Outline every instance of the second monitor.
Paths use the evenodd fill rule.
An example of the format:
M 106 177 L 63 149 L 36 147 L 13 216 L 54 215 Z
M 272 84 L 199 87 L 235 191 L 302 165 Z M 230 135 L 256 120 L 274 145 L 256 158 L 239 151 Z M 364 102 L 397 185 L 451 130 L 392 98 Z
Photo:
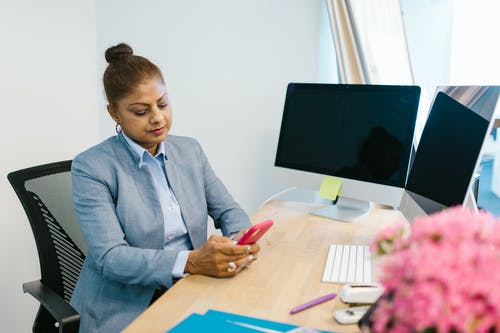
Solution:
M 341 192 L 337 204 L 313 213 L 345 221 L 355 219 L 369 210 L 369 201 L 398 207 L 404 190 L 408 169 L 420 93 L 420 88 L 415 86 L 328 84 L 292 83 L 288 85 L 275 162 L 275 168 L 278 179 L 291 185 L 318 190 L 325 175 L 339 177 L 342 181 Z
M 482 116 L 471 110 L 443 92 L 439 92 L 434 101 L 422 134 L 411 169 L 400 209 L 409 222 L 416 216 L 431 214 L 452 206 L 465 204 L 474 173 L 478 166 L 481 149 L 487 134 L 493 111 Z

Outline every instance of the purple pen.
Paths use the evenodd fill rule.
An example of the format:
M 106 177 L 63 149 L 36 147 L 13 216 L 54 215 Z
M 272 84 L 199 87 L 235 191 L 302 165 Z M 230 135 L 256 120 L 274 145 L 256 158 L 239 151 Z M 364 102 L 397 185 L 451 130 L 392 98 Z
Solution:
M 312 300 L 296 307 L 290 310 L 290 314 L 294 314 L 311 307 L 322 303 L 332 299 L 336 297 L 337 293 L 331 293 Z

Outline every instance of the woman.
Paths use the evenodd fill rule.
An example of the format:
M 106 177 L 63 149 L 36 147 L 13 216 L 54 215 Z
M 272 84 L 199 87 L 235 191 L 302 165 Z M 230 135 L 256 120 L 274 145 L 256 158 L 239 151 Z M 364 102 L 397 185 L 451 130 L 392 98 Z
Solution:
M 259 245 L 245 246 L 235 245 L 230 236 L 238 236 L 251 225 L 248 216 L 233 199 L 211 168 L 198 142 L 191 138 L 168 135 L 172 123 L 171 108 L 163 77 L 158 67 L 145 58 L 134 54 L 127 44 L 120 44 L 107 50 L 105 56 L 109 64 L 102 78 L 108 102 L 107 110 L 117 125 L 117 135 L 76 156 L 72 165 L 74 208 L 89 249 L 70 303 L 81 315 L 80 332 L 117 332 L 126 326 L 177 279 L 187 274 L 203 274 L 218 277 L 231 277 L 256 259 Z M 216 226 L 227 237 L 213 236 L 206 240 L 208 214 L 212 217 Z

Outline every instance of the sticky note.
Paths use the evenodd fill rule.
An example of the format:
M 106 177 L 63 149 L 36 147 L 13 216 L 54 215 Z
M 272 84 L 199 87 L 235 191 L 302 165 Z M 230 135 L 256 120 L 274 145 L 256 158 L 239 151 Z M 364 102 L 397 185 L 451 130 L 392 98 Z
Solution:
M 320 197 L 331 200 L 336 200 L 338 195 L 339 195 L 341 190 L 342 180 L 339 178 L 329 176 L 325 176 L 321 184 L 319 194 Z

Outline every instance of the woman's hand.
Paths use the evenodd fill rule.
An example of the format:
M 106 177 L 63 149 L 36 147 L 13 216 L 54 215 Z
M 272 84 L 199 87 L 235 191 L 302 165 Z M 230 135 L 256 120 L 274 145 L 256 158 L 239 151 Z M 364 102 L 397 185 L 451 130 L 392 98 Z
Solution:
M 235 243 L 240 240 L 243 236 L 248 230 L 249 229 L 243 229 L 241 230 L 236 234 L 230 237 L 233 242 L 234 243 Z
M 218 236 L 211 236 L 201 247 L 190 252 L 185 269 L 185 273 L 200 274 L 218 277 L 228 277 L 233 276 L 246 266 L 256 259 L 260 248 L 257 244 L 249 245 L 235 245 L 232 240 L 226 237 Z

